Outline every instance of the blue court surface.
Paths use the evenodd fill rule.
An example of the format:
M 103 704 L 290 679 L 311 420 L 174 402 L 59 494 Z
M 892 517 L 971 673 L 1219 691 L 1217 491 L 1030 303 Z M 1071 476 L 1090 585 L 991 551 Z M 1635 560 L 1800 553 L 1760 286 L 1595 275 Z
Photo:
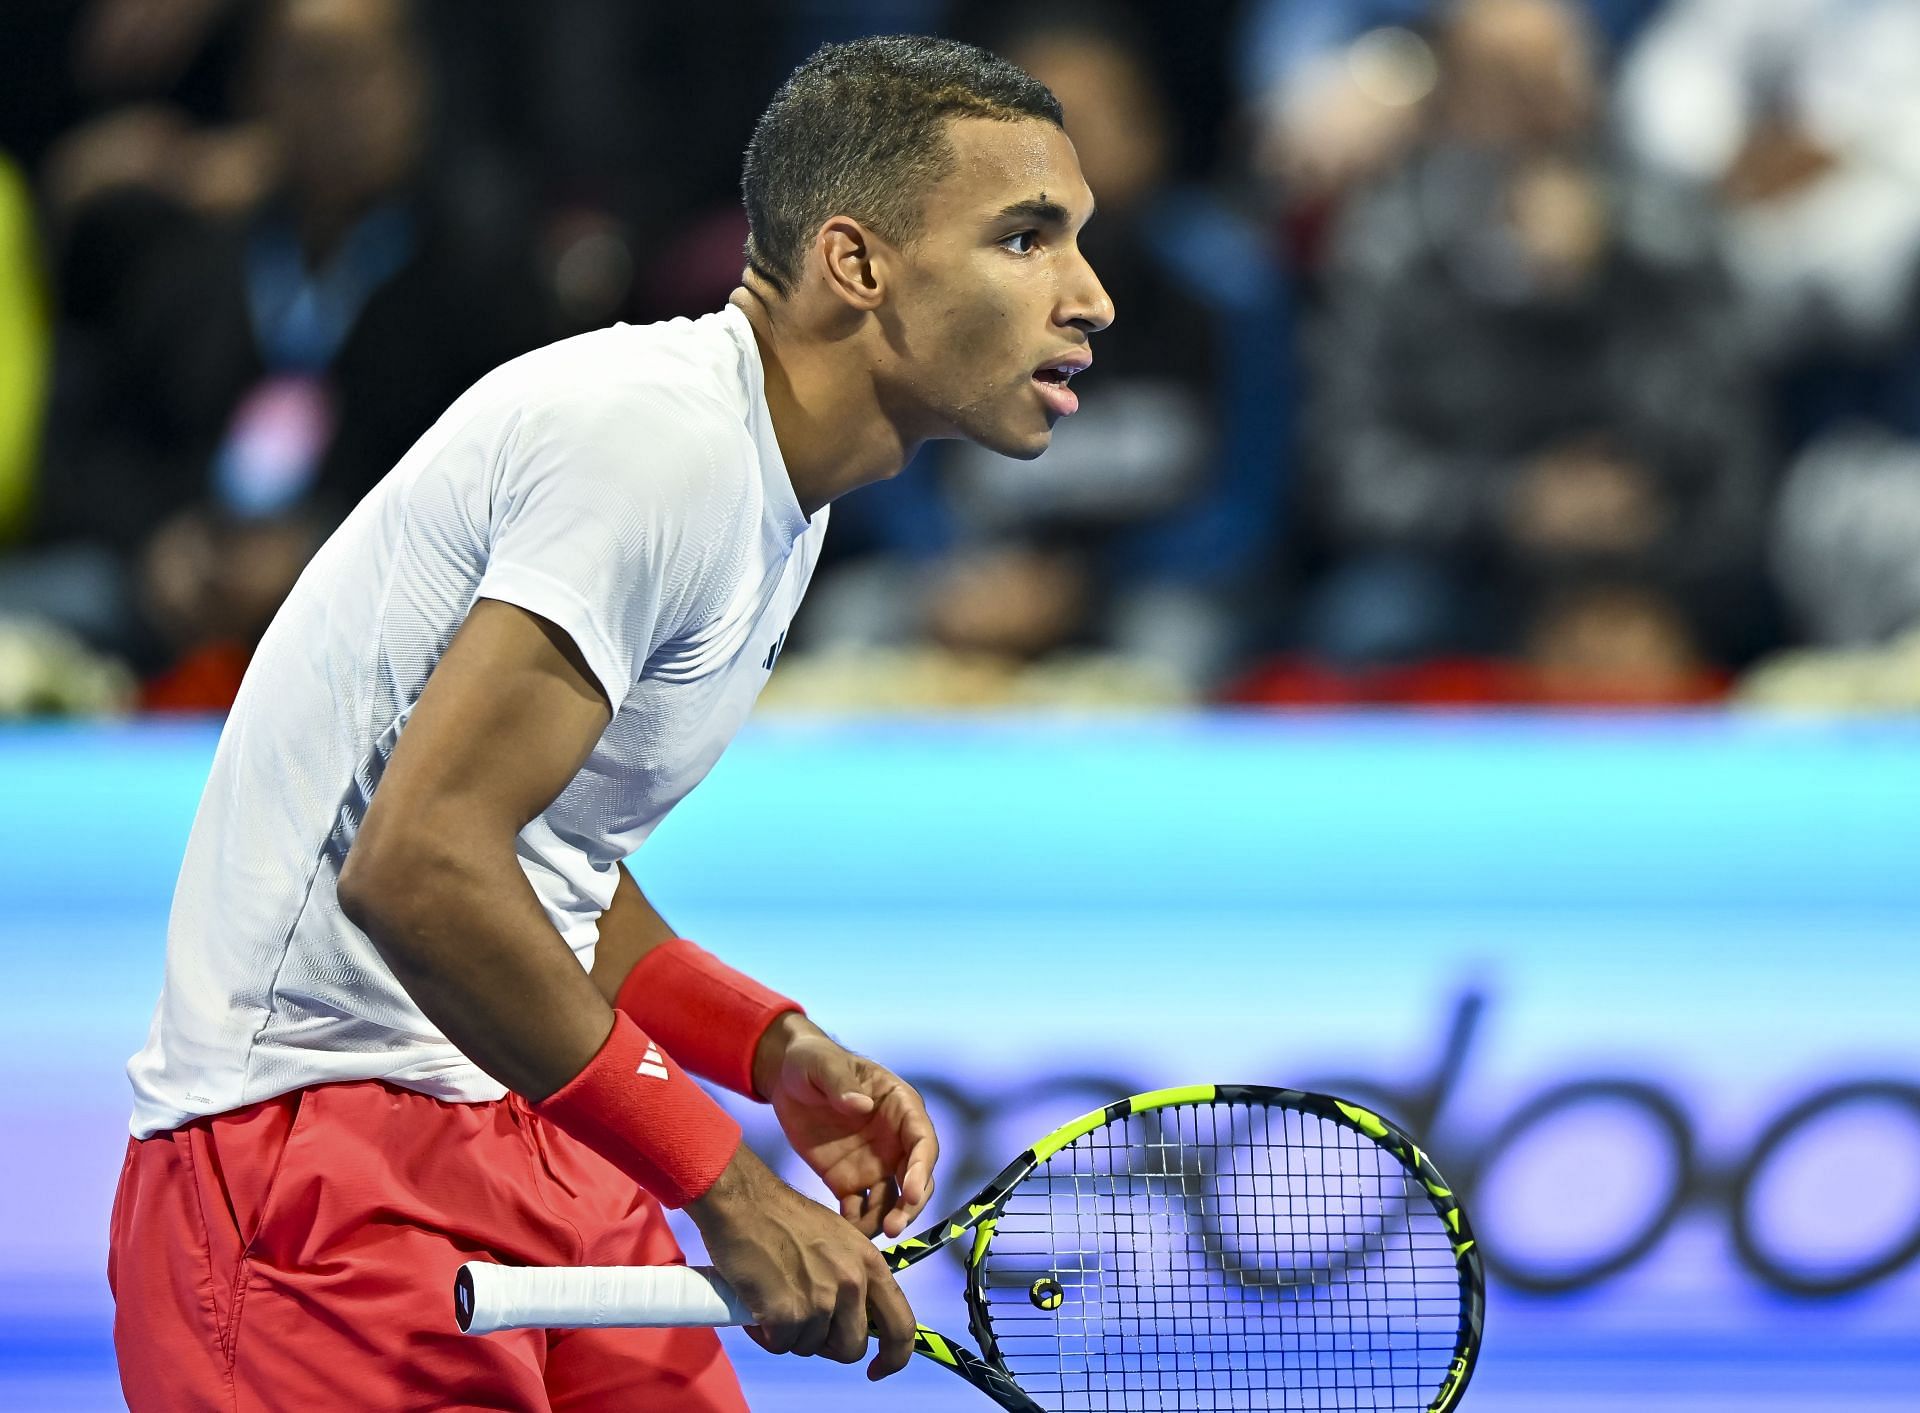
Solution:
M 954 1201 L 1043 1130 L 1120 1093 L 1203 1079 L 1322 1087 L 1368 1099 L 1411 1124 L 1465 1197 L 1498 1275 L 1468 1410 L 1913 1410 L 1920 1366 L 1920 724 L 1678 718 L 1237 717 L 1045 722 L 776 720 L 757 725 L 634 862 L 636 875 L 679 929 L 805 1002 L 840 1037 L 921 1081 L 944 1135 L 941 1201 Z M 159 978 L 172 879 L 215 739 L 213 727 L 15 728 L 0 735 L 0 1118 L 10 1139 L 0 1170 L 9 1237 L 0 1250 L 0 1409 L 116 1408 L 104 1267 L 105 1217 L 125 1138 L 124 1059 L 141 1044 Z M 990 1405 L 926 1361 L 887 1385 L 820 1361 L 776 1360 L 733 1337 L 754 1407 L 763 1410 L 977 1410 Z M 963 1334 L 951 1270 L 903 1282 L 926 1323 Z

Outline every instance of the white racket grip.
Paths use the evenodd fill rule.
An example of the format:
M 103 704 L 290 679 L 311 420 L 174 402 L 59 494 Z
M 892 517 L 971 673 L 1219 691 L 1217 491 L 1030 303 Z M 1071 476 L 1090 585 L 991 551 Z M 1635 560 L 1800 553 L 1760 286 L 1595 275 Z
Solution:
M 712 1267 L 511 1267 L 489 1262 L 467 1262 L 460 1267 L 455 1284 L 455 1315 L 461 1329 L 471 1334 L 526 1328 L 625 1327 L 713 1327 L 752 1324 L 754 1318 Z

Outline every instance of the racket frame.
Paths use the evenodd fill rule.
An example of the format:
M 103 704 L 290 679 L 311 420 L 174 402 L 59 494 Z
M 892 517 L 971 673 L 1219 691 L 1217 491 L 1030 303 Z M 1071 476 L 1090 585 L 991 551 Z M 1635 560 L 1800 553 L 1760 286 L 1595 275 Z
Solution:
M 1396 1159 L 1417 1181 L 1448 1231 L 1462 1291 L 1461 1327 L 1448 1372 L 1425 1413 L 1452 1413 L 1476 1365 L 1484 1320 L 1485 1281 L 1482 1260 L 1463 1208 L 1428 1156 L 1401 1128 L 1358 1104 L 1307 1091 L 1252 1085 L 1206 1084 L 1160 1089 L 1121 1099 L 1060 1126 L 1016 1157 L 967 1204 L 941 1221 L 881 1251 L 891 1271 L 902 1272 L 941 1249 L 973 1239 L 958 1247 L 966 1268 L 968 1327 L 979 1353 L 925 1326 L 916 1326 L 913 1349 L 965 1379 L 1011 1413 L 1047 1413 L 1006 1371 L 991 1325 L 980 1271 L 1006 1201 L 1020 1182 L 1066 1146 L 1101 1127 L 1137 1115 L 1185 1105 L 1236 1105 L 1286 1108 L 1314 1115 L 1362 1135 Z

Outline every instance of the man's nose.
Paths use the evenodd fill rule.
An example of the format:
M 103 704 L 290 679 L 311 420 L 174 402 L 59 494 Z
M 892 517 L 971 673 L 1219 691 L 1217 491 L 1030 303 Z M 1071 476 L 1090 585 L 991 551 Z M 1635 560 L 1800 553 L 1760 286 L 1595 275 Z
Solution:
M 1074 284 L 1074 297 L 1066 302 L 1063 321 L 1089 333 L 1100 331 L 1110 326 L 1115 316 L 1113 302 L 1089 263 L 1083 257 L 1080 261 L 1080 277 Z

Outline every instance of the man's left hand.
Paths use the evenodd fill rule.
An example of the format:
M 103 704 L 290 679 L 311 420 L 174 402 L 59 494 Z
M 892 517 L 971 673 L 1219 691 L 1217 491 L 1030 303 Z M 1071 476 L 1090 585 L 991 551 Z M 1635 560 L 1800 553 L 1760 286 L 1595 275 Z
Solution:
M 794 1012 L 776 1021 L 763 1041 L 755 1066 L 756 1087 L 772 1106 L 792 1149 L 819 1175 L 838 1200 L 841 1214 L 869 1237 L 881 1233 L 893 1238 L 901 1237 L 931 1197 L 939 1143 L 921 1097 L 911 1086 L 877 1063 L 848 1051 Z

